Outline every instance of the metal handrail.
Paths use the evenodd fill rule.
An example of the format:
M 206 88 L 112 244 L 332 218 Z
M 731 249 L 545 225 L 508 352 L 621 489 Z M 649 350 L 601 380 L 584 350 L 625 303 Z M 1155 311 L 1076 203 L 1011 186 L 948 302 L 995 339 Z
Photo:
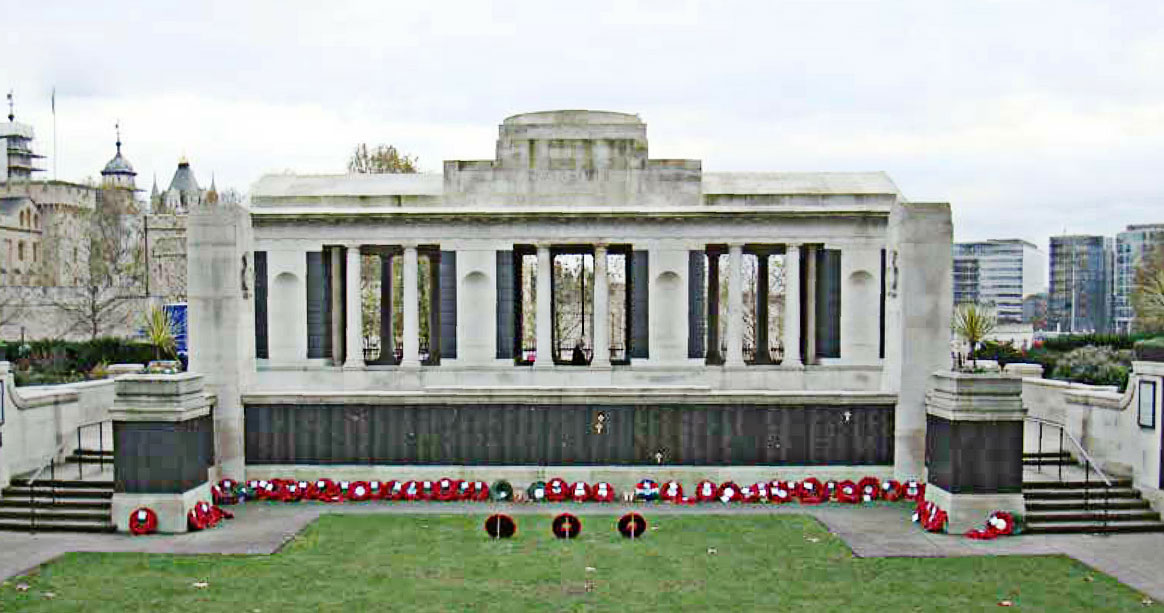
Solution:
M 1099 465 L 1086 451 L 1081 444 L 1066 428 L 1063 424 L 1042 418 L 1030 416 L 1025 417 L 1026 420 L 1059 428 L 1062 434 L 1065 434 L 1069 441 L 1077 448 L 1087 464 L 1093 466 L 1097 474 L 1103 481 L 1106 486 L 1110 487 L 1114 486 L 1111 481 L 1102 470 Z
M 35 471 L 27 482 L 29 493 L 30 531 L 35 532 L 36 524 L 36 508 L 35 504 L 36 490 L 36 482 L 47 468 L 50 472 L 50 479 L 53 483 L 49 488 L 53 503 L 56 503 L 56 486 L 55 472 L 56 458 L 63 453 L 71 441 L 67 440 L 59 445 L 50 457 L 48 461 Z M 104 419 L 77 426 L 76 430 L 77 438 L 77 450 L 81 450 L 81 433 L 86 428 L 97 425 L 99 429 L 99 464 L 103 470 L 104 458 L 104 439 L 102 425 L 112 419 Z M 83 467 L 85 463 L 83 456 L 78 456 L 78 480 L 83 479 Z
M 1103 518 L 1102 523 L 1105 533 L 1108 526 L 1110 509 L 1109 510 L 1110 490 L 1113 486 L 1112 482 L 1095 461 L 1087 452 L 1079 441 L 1066 429 L 1065 425 L 1048 419 L 1027 415 L 1023 419 L 1039 424 L 1039 448 L 1038 464 L 1040 473 L 1042 466 L 1042 427 L 1046 425 L 1059 429 L 1059 453 L 1063 453 L 1063 436 L 1066 436 L 1079 452 L 1084 461 L 1085 470 L 1083 496 L 1085 510 L 1091 510 L 1090 481 L 1090 473 L 1093 468 L 1103 483 Z M 1060 458 L 1058 481 L 1063 483 L 1062 470 L 1062 461 Z

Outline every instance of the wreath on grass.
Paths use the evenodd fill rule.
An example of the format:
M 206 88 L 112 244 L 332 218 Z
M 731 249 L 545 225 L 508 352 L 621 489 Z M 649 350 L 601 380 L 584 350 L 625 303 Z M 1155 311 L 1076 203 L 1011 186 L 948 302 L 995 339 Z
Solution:
M 131 512 L 129 518 L 129 530 L 132 535 L 137 536 L 153 534 L 157 531 L 158 521 L 158 517 L 155 511 L 147 507 L 142 507 Z
M 617 528 L 620 534 L 626 538 L 635 539 L 641 538 L 647 528 L 647 523 L 644 517 L 640 513 L 632 512 L 624 515 L 617 521 Z
M 663 486 L 660 493 L 660 498 L 665 501 L 670 502 L 675 502 L 679 499 L 683 499 L 684 495 L 682 486 L 679 482 L 673 481 L 666 481 Z
M 499 480 L 494 482 L 489 490 L 492 498 L 495 501 L 503 502 L 512 500 L 513 496 L 513 487 L 507 480 Z
M 659 484 L 650 479 L 643 479 L 636 484 L 634 492 L 634 499 L 640 501 L 654 501 L 659 499 L 660 491 Z
M 768 491 L 768 498 L 769 502 L 781 504 L 791 502 L 795 493 L 795 487 L 784 481 L 773 481 L 769 484 Z
M 859 503 L 861 500 L 859 493 L 858 485 L 850 480 L 844 480 L 839 483 L 837 490 L 837 501 L 841 503 L 854 504 Z
M 948 521 L 947 513 L 932 502 L 923 499 L 918 502 L 915 512 L 912 517 L 913 521 L 920 524 L 926 531 L 933 532 L 943 532 Z
M 568 485 L 566 481 L 560 478 L 556 477 L 550 480 L 547 484 L 546 491 L 546 499 L 551 502 L 562 502 L 566 500 L 568 496 Z
M 609 503 L 614 501 L 616 495 L 615 490 L 611 484 L 604 482 L 599 482 L 592 487 L 591 500 L 601 503 Z
M 541 481 L 535 481 L 529 485 L 526 492 L 528 499 L 532 502 L 544 502 L 546 499 L 547 487 L 545 482 Z
M 828 492 L 817 478 L 811 477 L 798 483 L 796 489 L 797 497 L 802 504 L 819 504 L 828 500 Z
M 901 483 L 895 480 L 888 480 L 881 483 L 881 498 L 889 502 L 895 502 L 902 499 L 905 495 L 905 486 Z
M 553 519 L 551 528 L 554 535 L 560 539 L 574 539 L 580 534 L 582 526 L 580 520 L 572 514 L 568 513 L 561 513 Z
M 485 520 L 484 529 L 491 538 L 498 539 L 507 539 L 513 537 L 517 529 L 515 521 L 509 515 L 503 514 L 495 514 L 490 516 Z
M 695 489 L 695 497 L 700 502 L 709 502 L 715 500 L 718 492 L 718 487 L 714 482 L 707 480 L 703 480 L 698 483 Z
M 591 487 L 584 482 L 576 482 L 570 486 L 570 496 L 573 501 L 577 503 L 587 502 L 587 501 L 591 500 L 593 493 Z
M 880 494 L 880 481 L 875 477 L 864 477 L 857 484 L 860 497 L 863 502 L 871 502 L 878 499 Z
M 990 514 L 983 529 L 973 529 L 968 531 L 963 535 L 968 538 L 979 540 L 992 540 L 1001 536 L 1006 536 L 1013 535 L 1016 531 L 1016 520 L 1012 514 L 1002 511 L 995 511 Z
M 437 481 L 435 487 L 435 499 L 443 502 L 453 501 L 458 498 L 458 489 L 460 484 L 458 481 L 445 477 Z
M 734 483 L 730 481 L 725 482 L 720 484 L 717 494 L 717 499 L 723 503 L 736 502 L 742 499 L 740 488 Z

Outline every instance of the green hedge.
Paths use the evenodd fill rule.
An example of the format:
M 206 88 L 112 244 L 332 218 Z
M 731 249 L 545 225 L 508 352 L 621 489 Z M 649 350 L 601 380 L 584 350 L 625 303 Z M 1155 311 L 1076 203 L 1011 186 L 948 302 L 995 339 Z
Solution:
M 87 373 L 99 364 L 132 363 L 144 364 L 155 359 L 155 348 L 150 344 L 134 340 L 112 337 L 104 337 L 86 341 L 67 341 L 56 339 L 42 339 L 25 342 L 28 348 L 26 356 L 19 341 L 4 341 L 7 360 L 19 363 L 26 359 L 33 370 L 60 375 L 70 373 Z
M 1098 346 L 1109 347 L 1119 350 L 1131 350 L 1137 341 L 1147 339 L 1156 335 L 1149 333 L 1137 333 L 1135 334 L 1087 334 L 1058 336 L 1045 339 L 1042 344 L 1043 348 L 1052 351 L 1065 352 L 1087 346 Z

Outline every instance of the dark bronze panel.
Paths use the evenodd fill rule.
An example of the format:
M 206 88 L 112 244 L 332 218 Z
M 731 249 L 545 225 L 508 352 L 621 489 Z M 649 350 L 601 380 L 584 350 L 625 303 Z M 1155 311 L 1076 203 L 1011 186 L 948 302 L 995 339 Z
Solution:
M 976 422 L 948 420 L 928 414 L 926 445 L 927 465 L 930 482 L 952 493 L 1020 493 L 1022 485 L 1023 422 L 1018 421 Z
M 250 405 L 246 407 L 247 462 L 257 464 L 425 464 L 512 465 L 603 464 L 648 465 L 659 463 L 684 465 L 813 464 L 883 465 L 892 463 L 893 405 L 851 407 L 739 405 L 665 405 L 661 406 L 571 405 L 490 405 L 430 406 L 347 405 L 319 406 L 291 405 Z M 600 412 L 604 415 L 600 433 L 595 427 Z
M 117 493 L 181 493 L 205 483 L 208 477 L 208 467 L 214 463 L 213 428 L 210 415 L 183 422 L 114 422 L 114 486 Z

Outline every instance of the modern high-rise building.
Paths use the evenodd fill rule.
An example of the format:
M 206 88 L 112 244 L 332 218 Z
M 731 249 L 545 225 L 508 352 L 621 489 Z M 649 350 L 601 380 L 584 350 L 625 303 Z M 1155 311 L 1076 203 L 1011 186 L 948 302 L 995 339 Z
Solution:
M 967 302 L 993 305 L 1000 322 L 1024 322 L 1023 298 L 1046 291 L 1046 269 L 1044 256 L 1034 244 L 1020 239 L 994 239 L 980 242 L 956 243 L 953 250 L 954 288 L 954 301 L 955 305 Z
M 1113 316 L 1114 332 L 1129 333 L 1134 330 L 1134 313 L 1131 298 L 1134 287 L 1136 270 L 1143 257 L 1151 252 L 1156 247 L 1164 244 L 1164 224 L 1148 224 L 1144 225 L 1129 225 L 1124 232 L 1118 234 L 1116 240 L 1114 275 Z
M 1050 287 L 1048 301 L 1048 316 L 1050 328 L 1069 333 L 1111 332 L 1111 307 L 1113 268 L 1113 240 L 1102 236 L 1082 235 L 1065 236 L 1053 236 L 1050 240 Z

